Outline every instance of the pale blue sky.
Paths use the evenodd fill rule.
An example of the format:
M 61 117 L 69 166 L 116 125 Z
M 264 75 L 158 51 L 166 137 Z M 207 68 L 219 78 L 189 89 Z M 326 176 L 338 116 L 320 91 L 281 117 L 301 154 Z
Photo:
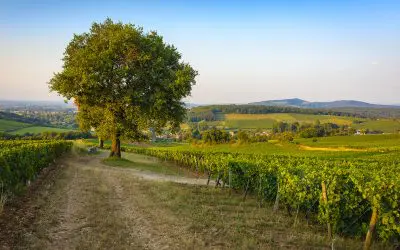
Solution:
M 60 70 L 63 51 L 73 34 L 87 31 L 93 21 L 103 21 L 106 17 L 143 26 L 145 30 L 157 30 L 168 43 L 174 44 L 183 55 L 184 59 L 200 72 L 197 83 L 187 101 L 198 103 L 244 103 L 256 101 L 297 97 L 313 101 L 345 99 L 355 99 L 377 103 L 400 103 L 400 9 L 400 0 L 364 1 L 298 1 L 200 1 L 193 3 L 186 1 L 83 1 L 27 1 L 0 1 L 0 99 L 55 100 L 57 96 L 49 93 L 46 83 L 51 77 L 52 73 Z

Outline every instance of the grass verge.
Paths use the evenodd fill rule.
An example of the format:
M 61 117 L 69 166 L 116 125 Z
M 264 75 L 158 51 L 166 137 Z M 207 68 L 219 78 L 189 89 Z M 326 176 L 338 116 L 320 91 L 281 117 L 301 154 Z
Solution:
M 124 158 L 109 157 L 102 160 L 102 163 L 109 166 L 116 167 L 131 168 L 142 171 L 149 171 L 155 173 L 167 175 L 184 176 L 194 176 L 194 174 L 184 168 L 178 166 L 174 164 L 167 162 L 163 162 L 153 157 L 149 157 L 142 155 L 130 153 L 124 153 Z

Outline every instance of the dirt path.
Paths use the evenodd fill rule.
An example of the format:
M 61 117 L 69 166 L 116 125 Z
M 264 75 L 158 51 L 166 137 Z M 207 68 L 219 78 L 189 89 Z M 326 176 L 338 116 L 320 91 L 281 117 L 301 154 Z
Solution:
M 38 249 L 163 249 L 172 248 L 176 249 L 187 248 L 188 244 L 185 222 L 176 218 L 167 210 L 157 208 L 157 204 L 143 195 L 138 178 L 156 181 L 171 181 L 180 183 L 199 184 L 206 184 L 206 180 L 185 177 L 167 176 L 130 169 L 104 166 L 100 161 L 101 157 L 76 157 L 62 160 L 59 167 L 48 170 L 39 182 L 24 198 L 6 208 L 0 219 L 0 248 L 5 249 L 19 249 L 23 248 Z
M 145 180 L 165 182 L 171 182 L 184 184 L 199 185 L 207 185 L 207 178 L 198 178 L 183 176 L 171 175 L 167 175 L 159 173 L 148 171 L 140 170 L 133 168 L 110 168 L 101 164 L 100 159 L 108 156 L 109 152 L 105 151 L 101 151 L 100 155 L 96 157 L 98 159 L 93 159 L 91 164 L 100 167 L 107 168 L 107 171 L 117 172 L 128 176 L 132 176 L 140 178 Z M 211 179 L 209 185 L 215 185 L 215 181 Z M 153 157 L 145 157 L 147 158 L 151 158 L 155 161 L 159 162 L 159 160 Z M 124 157 L 130 154 L 124 152 L 122 157 Z M 148 163 L 149 160 L 142 162 Z M 164 164 L 161 161 L 160 164 Z
M 146 180 L 157 181 L 165 181 L 179 183 L 185 184 L 200 185 L 207 185 L 207 179 L 199 178 L 200 179 L 195 178 L 191 178 L 180 176 L 164 175 L 145 171 L 141 171 L 132 169 L 124 169 L 126 170 L 128 174 L 132 174 L 133 176 L 141 178 Z M 214 181 L 210 180 L 210 185 L 214 185 Z

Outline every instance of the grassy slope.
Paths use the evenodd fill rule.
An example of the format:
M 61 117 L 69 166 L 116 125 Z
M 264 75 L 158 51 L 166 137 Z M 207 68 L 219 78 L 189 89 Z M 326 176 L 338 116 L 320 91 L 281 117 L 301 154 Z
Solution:
M 186 168 L 183 168 L 171 163 L 163 162 L 157 158 L 148 156 L 131 153 L 123 153 L 123 158 L 116 158 L 112 157 L 103 159 L 102 162 L 108 166 L 128 168 L 133 168 L 142 171 L 150 171 L 156 173 L 168 175 L 187 176 L 191 176 Z
M 31 125 L 33 124 L 19 122 L 11 120 L 0 119 L 0 132 L 6 132 L 12 134 L 18 134 L 22 135 L 26 133 L 32 133 L 36 134 L 44 132 L 66 132 L 71 131 L 73 130 L 67 129 L 50 127 L 36 126 Z
M 145 147 L 170 147 L 179 150 L 193 149 L 198 150 L 225 152 L 253 153 L 260 154 L 280 154 L 300 156 L 305 156 L 325 158 L 380 158 L 391 157 L 399 155 L 400 145 L 400 135 L 395 135 L 386 134 L 382 135 L 339 136 L 318 138 L 315 143 L 312 138 L 308 139 L 295 139 L 294 143 L 282 143 L 272 140 L 266 143 L 237 144 L 239 143 L 231 144 L 210 145 L 200 144 L 197 145 L 181 143 L 162 143 L 146 144 Z M 330 148 L 361 149 L 366 151 L 336 151 L 330 150 Z M 302 148 L 303 145 L 318 148 L 326 148 L 326 150 L 315 151 Z M 124 147 L 133 147 L 134 145 L 123 143 Z M 86 141 L 97 143 L 96 139 L 90 139 Z M 105 144 L 111 144 L 107 140 Z
M 297 220 L 293 217 L 289 217 L 285 211 L 272 212 L 272 204 L 264 204 L 261 208 L 255 197 L 250 196 L 244 203 L 241 191 L 231 193 L 227 190 L 203 187 L 190 186 L 168 183 L 152 184 L 142 184 L 142 190 L 149 199 L 156 201 L 159 207 L 173 212 L 173 214 L 186 222 L 191 233 L 195 236 L 193 244 L 193 249 L 200 248 L 199 243 L 206 249 L 305 249 L 329 249 L 329 243 L 325 236 L 325 228 L 305 221 L 301 215 Z M 360 249 L 363 242 L 354 240 L 337 237 L 335 244 L 338 249 Z M 385 247 L 380 245 L 374 245 L 378 248 Z
M 292 143 L 283 143 L 285 144 L 268 142 L 266 143 L 256 143 L 240 145 L 238 144 L 225 144 L 209 146 L 205 145 L 190 145 L 177 147 L 177 149 L 193 149 L 210 151 L 225 152 L 252 153 L 256 154 L 275 155 L 273 154 L 283 155 L 304 156 L 326 158 L 350 158 L 359 157 L 361 158 L 368 157 L 379 154 L 384 154 L 379 152 L 364 152 L 342 151 L 322 151 L 302 150 L 299 145 Z
M 293 114 L 289 113 L 277 113 L 275 114 L 226 114 L 225 116 L 226 126 L 234 128 L 272 128 L 273 123 L 280 121 L 294 123 L 292 122 L 309 123 L 313 123 L 317 120 L 320 120 L 321 123 L 335 123 L 340 125 L 344 124 L 351 125 L 354 119 L 349 117 L 328 116 L 322 115 Z
M 365 128 L 363 129 L 377 130 L 381 130 L 386 133 L 397 133 L 400 129 L 400 120 L 388 119 L 382 119 L 378 120 L 367 120 L 366 122 L 359 124 L 355 124 L 352 126 L 358 129 Z
M 314 156 L 322 158 L 385 158 L 385 156 L 395 156 L 399 154 L 400 144 L 400 135 L 362 135 L 360 136 L 341 136 L 318 138 L 316 142 L 313 142 L 313 139 L 295 139 L 294 143 L 282 143 L 275 141 L 270 141 L 266 143 L 236 144 L 229 144 L 211 145 L 200 144 L 196 145 L 190 144 L 172 144 L 164 145 L 158 144 L 148 145 L 146 146 L 159 147 L 167 146 L 172 147 L 178 150 L 192 149 L 199 150 L 225 152 L 255 153 L 258 154 L 280 154 L 300 156 Z M 366 151 L 338 151 L 328 150 L 331 148 L 341 148 L 339 147 L 348 148 L 362 149 Z M 326 148 L 326 150 L 317 151 L 311 150 L 303 150 L 302 145 L 319 148 Z
M 370 149 L 379 148 L 390 148 L 400 146 L 400 134 L 384 134 L 382 135 L 371 135 L 349 136 L 342 136 L 328 137 L 318 138 L 316 143 L 311 140 L 313 139 L 296 139 L 299 143 L 310 146 L 339 147 L 349 147 Z
M 315 123 L 316 119 L 323 123 L 334 123 L 340 125 L 348 125 L 358 129 L 367 128 L 371 130 L 381 130 L 386 133 L 394 133 L 400 130 L 400 120 L 390 119 L 383 119 L 375 120 L 336 116 L 320 115 L 299 114 L 285 113 L 275 113 L 271 114 L 225 114 L 223 121 L 206 122 L 209 126 L 222 126 L 235 129 L 271 129 L 274 122 L 282 121 L 291 123 L 295 122 L 306 123 Z M 364 121 L 360 124 L 353 124 L 354 120 Z M 187 128 L 187 125 L 183 125 L 182 128 Z
M 0 119 L 0 132 L 5 132 L 10 131 L 27 127 L 31 126 L 31 124 L 14 121 L 10 120 Z
M 28 127 L 12 131 L 11 134 L 18 134 L 22 135 L 26 133 L 32 133 L 36 134 L 46 132 L 65 132 L 74 131 L 69 129 L 56 128 L 50 127 L 32 126 L 33 127 Z

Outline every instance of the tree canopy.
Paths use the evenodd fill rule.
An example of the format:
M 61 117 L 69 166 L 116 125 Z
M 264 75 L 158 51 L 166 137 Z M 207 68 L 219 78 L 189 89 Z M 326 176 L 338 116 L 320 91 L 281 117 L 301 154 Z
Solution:
M 56 91 L 67 99 L 75 99 L 79 105 L 82 119 L 77 119 L 83 122 L 93 118 L 93 123 L 86 124 L 109 134 L 113 142 L 111 155 L 120 156 L 120 137 L 138 139 L 143 137 L 143 131 L 151 127 L 157 131 L 168 124 L 176 128 L 184 118 L 186 111 L 182 99 L 190 94 L 197 72 L 187 63 L 181 62 L 181 55 L 173 45 L 166 44 L 161 36 L 154 32 L 144 33 L 142 28 L 130 24 L 116 23 L 107 18 L 103 23 L 93 23 L 90 31 L 79 35 L 75 34 L 65 51 L 63 61 L 64 65 L 62 71 L 54 75 L 48 84 L 51 90 Z

